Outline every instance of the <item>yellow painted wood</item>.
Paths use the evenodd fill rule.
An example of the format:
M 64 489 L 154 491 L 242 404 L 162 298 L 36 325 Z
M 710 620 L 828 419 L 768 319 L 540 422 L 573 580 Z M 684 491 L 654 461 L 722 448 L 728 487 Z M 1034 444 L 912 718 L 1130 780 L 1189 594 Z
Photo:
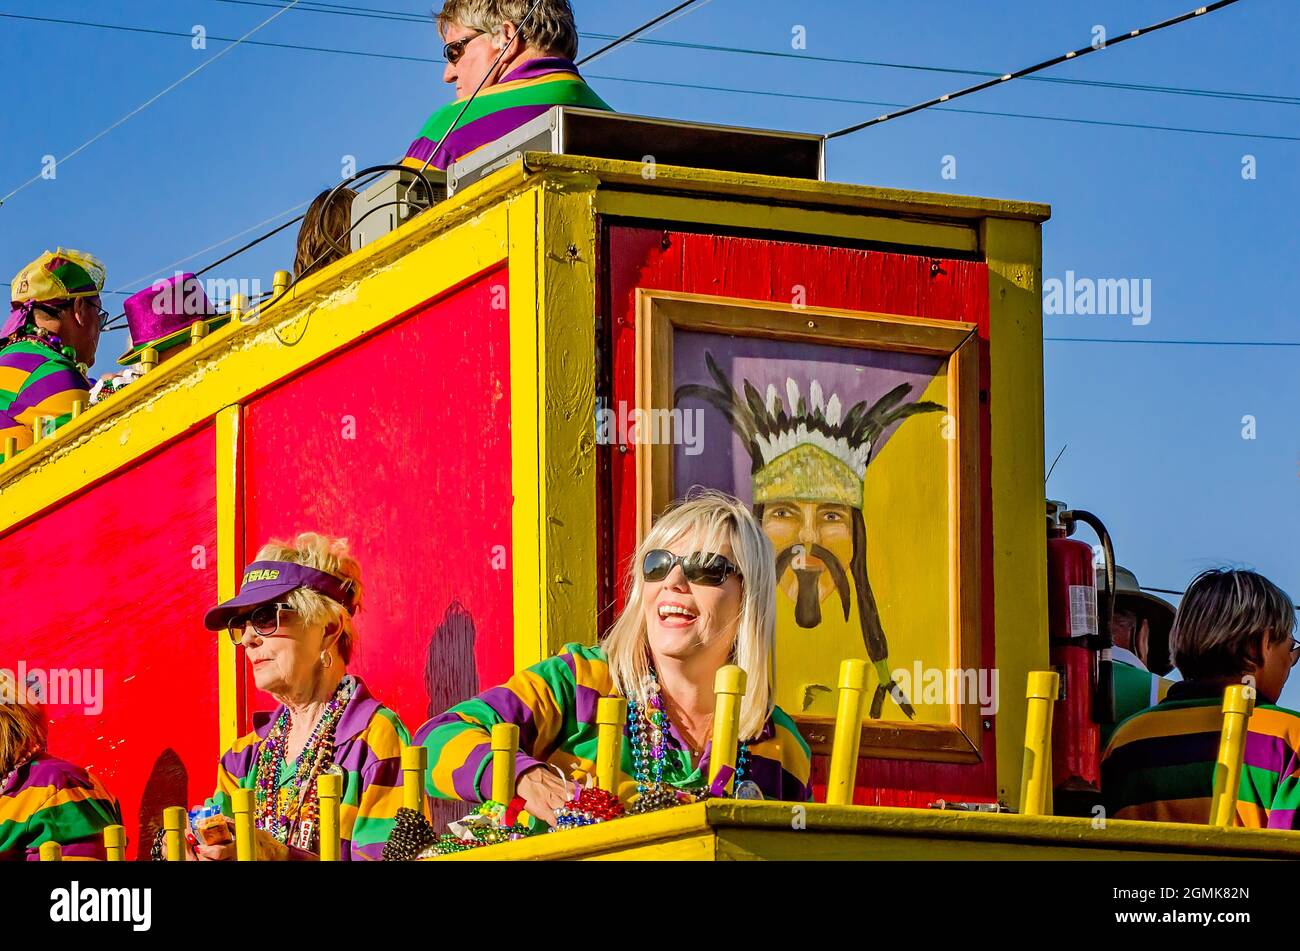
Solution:
M 710 788 L 723 768 L 728 767 L 734 772 L 738 751 L 741 703 L 745 695 L 747 676 L 743 668 L 736 665 L 725 665 L 717 670 L 715 677 L 715 708 L 708 780 Z M 734 774 L 725 784 L 725 792 L 730 793 L 734 791 Z
M 597 764 L 597 784 L 600 789 L 617 794 L 617 779 L 620 771 L 627 704 L 625 699 L 618 697 L 605 697 L 598 700 L 597 711 L 598 739 Z
M 184 833 L 188 820 L 186 808 L 178 806 L 165 808 L 164 813 L 164 852 L 167 862 L 177 862 L 184 861 L 184 852 L 186 845 L 184 838 Z
M 827 182 L 657 165 L 654 180 L 644 179 L 642 163 L 533 152 L 525 153 L 523 164 L 530 171 L 580 172 L 598 177 L 605 186 L 629 186 L 643 192 L 694 192 L 728 196 L 742 196 L 750 199 L 949 218 L 955 220 L 995 217 L 1040 222 L 1050 218 L 1051 208 L 1045 204 Z M 517 164 L 495 174 L 502 176 L 502 187 L 519 168 Z
M 62 862 L 62 848 L 59 842 L 53 841 L 47 841 L 40 846 L 38 852 L 40 862 Z
M 1235 824 L 1237 802 L 1249 720 L 1253 710 L 1254 688 L 1238 683 L 1227 688 L 1222 706 L 1223 718 L 1220 743 L 1214 774 L 1211 809 L 1208 822 L 1214 826 L 1227 827 Z
M 513 723 L 499 723 L 492 726 L 491 737 L 492 765 L 492 800 L 507 806 L 515 796 L 515 767 L 519 744 L 519 726 Z
M 343 786 L 343 775 L 335 773 L 326 773 L 317 777 L 317 787 L 319 818 L 319 856 L 321 861 L 339 861 L 341 856 L 340 803 Z
M 120 862 L 125 861 L 126 835 L 124 826 L 115 824 L 105 827 L 103 831 L 103 839 L 106 855 L 106 862 Z
M 1051 742 L 1053 710 L 1059 691 L 1059 675 L 1054 671 L 1034 671 L 1029 674 L 1026 696 L 1028 703 L 1024 743 L 1020 803 L 1020 814 L 1038 816 L 1051 814 L 1050 790 L 1051 786 Z
M 428 772 L 428 749 L 422 745 L 403 746 L 401 754 L 401 762 L 403 774 L 403 807 L 427 815 L 425 804 L 425 778 Z
M 741 228 L 795 235 L 814 234 L 831 238 L 932 249 L 942 252 L 974 253 L 979 249 L 979 229 L 973 222 L 943 223 L 818 210 L 745 200 L 746 196 L 736 196 L 726 201 L 666 194 L 649 194 L 603 188 L 597 195 L 597 209 L 600 214 L 634 220 L 706 225 L 722 228 Z
M 256 848 L 254 816 L 255 790 L 241 788 L 233 791 L 231 795 L 235 829 L 236 857 L 238 862 L 256 861 Z
M 826 803 L 838 805 L 852 804 L 858 762 L 868 669 L 866 662 L 860 659 L 844 659 L 840 665 L 838 707 L 827 785 Z
M 237 404 L 221 408 L 217 413 L 214 426 L 216 443 L 215 455 L 217 551 L 217 593 L 219 603 L 236 596 L 242 566 L 239 562 L 239 548 L 242 526 L 239 520 L 240 458 L 242 409 Z M 238 696 L 239 679 L 243 674 L 240 651 L 231 641 L 225 630 L 215 634 L 216 643 L 219 695 L 218 722 L 219 756 L 232 747 L 239 735 L 243 712 L 239 709 Z
M 999 800 L 1017 809 L 1027 708 L 1019 699 L 1019 684 L 1026 683 L 1029 672 L 1048 668 L 1047 621 L 1046 539 L 1044 519 L 1044 425 L 1042 364 L 1041 231 L 1036 222 L 990 219 L 983 222 L 983 240 L 989 269 L 991 466 L 994 622 L 996 637 L 994 662 L 998 674 L 1000 704 L 995 719 Z

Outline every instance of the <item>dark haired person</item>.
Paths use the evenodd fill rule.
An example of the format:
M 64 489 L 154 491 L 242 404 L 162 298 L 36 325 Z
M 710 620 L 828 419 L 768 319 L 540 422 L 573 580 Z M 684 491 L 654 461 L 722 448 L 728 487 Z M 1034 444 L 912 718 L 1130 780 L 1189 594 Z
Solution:
M 578 47 L 578 34 L 569 0 L 541 0 L 524 24 L 534 0 L 448 0 L 435 19 L 445 43 L 443 81 L 456 87 L 456 100 L 432 113 L 402 163 L 410 167 L 442 169 L 559 105 L 607 110 L 611 108 L 584 82 L 574 62 Z M 472 105 L 461 115 L 465 102 L 479 90 Z
M 1226 688 L 1243 681 L 1255 685 L 1257 705 L 1250 720 L 1237 804 L 1238 826 L 1300 829 L 1300 714 L 1276 705 L 1300 649 L 1294 637 L 1295 616 L 1292 598 L 1267 579 L 1251 571 L 1220 569 L 1204 572 L 1190 584 L 1177 611 L 1171 635 L 1172 659 L 1186 679 L 1172 686 L 1163 702 L 1124 721 L 1116 730 L 1103 757 L 1101 772 L 1102 795 L 1109 817 L 1204 824 L 1208 821 L 1222 722 L 1221 706 Z
M 330 189 L 323 190 L 312 202 L 305 215 L 298 234 L 293 276 L 300 279 L 343 258 L 345 254 L 338 249 L 351 249 L 352 204 L 358 193 L 349 188 L 341 188 L 329 202 Z

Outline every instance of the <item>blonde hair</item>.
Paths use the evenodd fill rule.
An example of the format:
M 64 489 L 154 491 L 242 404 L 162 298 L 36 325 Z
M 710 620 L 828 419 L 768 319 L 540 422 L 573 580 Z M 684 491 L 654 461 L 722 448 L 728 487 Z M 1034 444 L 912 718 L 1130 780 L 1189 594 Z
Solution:
M 304 532 L 287 541 L 271 540 L 258 551 L 255 561 L 283 561 L 302 565 L 332 574 L 347 581 L 354 594 L 354 610 L 352 614 L 336 601 L 309 588 L 297 588 L 288 595 L 286 600 L 307 624 L 336 624 L 340 625 L 339 652 L 345 665 L 349 663 L 356 638 L 353 614 L 361 608 L 363 594 L 360 565 L 349 552 L 347 539 L 332 537 L 313 532 Z
M 568 0 L 541 0 L 527 24 L 521 24 L 534 0 L 446 0 L 443 9 L 436 14 L 437 28 L 444 37 L 448 28 L 454 25 L 491 34 L 507 21 L 516 25 L 525 43 L 539 51 L 573 60 L 577 54 L 579 39 L 573 12 Z
M 1192 581 L 1180 602 L 1170 635 L 1171 658 L 1185 679 L 1191 680 L 1235 677 L 1264 662 L 1260 650 L 1264 642 L 1275 644 L 1290 637 L 1295 627 L 1294 605 L 1289 596 L 1274 583 L 1252 571 L 1222 568 L 1204 571 Z
M 0 778 L 17 766 L 17 759 L 33 748 L 43 750 L 47 745 L 48 726 L 42 707 L 29 696 L 26 685 L 18 683 L 12 671 L 0 667 Z
M 647 699 L 646 683 L 650 672 L 650 653 L 643 607 L 645 585 L 640 568 L 647 551 L 671 546 L 675 542 L 689 536 L 699 551 L 718 551 L 724 540 L 730 543 L 736 565 L 741 571 L 742 606 L 732 650 L 732 661 L 746 671 L 747 689 L 740 708 L 740 738 L 747 741 L 758 737 L 773 709 L 770 663 L 775 627 L 775 576 L 773 548 L 754 516 L 742 502 L 728 495 L 711 490 L 694 493 L 661 516 L 638 547 L 629 570 L 629 593 L 625 609 L 612 627 L 603 645 L 618 694 L 644 703 Z

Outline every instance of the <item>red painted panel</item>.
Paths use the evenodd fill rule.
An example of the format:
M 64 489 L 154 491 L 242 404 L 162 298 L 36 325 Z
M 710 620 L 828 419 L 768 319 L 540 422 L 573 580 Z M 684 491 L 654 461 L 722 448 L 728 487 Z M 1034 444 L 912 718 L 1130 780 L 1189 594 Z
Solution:
M 141 826 L 157 828 L 164 807 L 199 803 L 213 792 L 218 754 L 216 640 L 202 626 L 202 614 L 216 597 L 215 436 L 209 425 L 0 537 L 0 588 L 9 607 L 0 638 L 0 664 L 13 671 L 21 661 L 29 668 L 101 671 L 102 711 L 89 713 L 84 683 L 80 704 L 50 704 L 50 751 L 95 772 L 121 802 L 132 856 L 145 859 L 152 834 L 141 834 Z
M 346 537 L 361 563 L 366 605 L 357 618 L 359 637 L 350 668 L 415 731 L 429 715 L 513 674 L 513 620 L 511 566 L 511 479 L 508 309 L 501 306 L 507 273 L 501 266 L 252 400 L 245 410 L 245 552 L 250 561 L 265 540 L 310 530 Z M 274 704 L 248 678 L 250 705 L 267 710 Z
M 982 340 L 989 339 L 988 272 L 983 263 L 753 238 L 682 233 L 657 229 L 616 226 L 605 231 L 605 313 L 609 314 L 610 371 L 607 390 L 613 401 L 635 406 L 635 351 L 636 289 L 642 288 L 789 303 L 802 287 L 807 306 L 856 310 L 977 322 Z M 997 799 L 993 730 L 984 732 L 983 762 L 969 766 L 880 759 L 861 760 L 855 802 L 885 805 L 925 806 L 936 799 L 986 801 Z M 609 505 L 607 528 L 614 540 L 608 574 L 617 580 L 604 599 L 622 601 L 619 589 L 636 540 L 636 478 L 634 454 L 601 447 L 603 471 L 608 473 Z M 983 464 L 982 509 L 983 565 L 992 565 L 989 471 L 989 419 L 983 410 L 980 425 Z M 994 666 L 992 572 L 984 571 L 983 667 Z M 817 798 L 824 798 L 826 758 L 814 757 L 813 779 Z M 987 347 L 981 351 L 980 385 L 983 393 L 988 385 Z

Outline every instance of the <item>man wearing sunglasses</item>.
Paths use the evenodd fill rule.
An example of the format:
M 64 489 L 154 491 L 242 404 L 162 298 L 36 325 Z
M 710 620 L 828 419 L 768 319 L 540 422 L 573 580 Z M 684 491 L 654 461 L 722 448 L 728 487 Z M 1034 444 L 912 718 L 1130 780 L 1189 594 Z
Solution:
M 457 100 L 435 111 L 409 149 L 403 163 L 418 170 L 428 166 L 443 169 L 558 105 L 610 110 L 608 105 L 583 81 L 574 62 L 578 47 L 578 34 L 569 0 L 448 0 L 437 16 L 437 25 L 445 44 L 443 81 L 455 86 Z M 466 110 L 465 103 L 471 96 L 475 102 Z
M 88 403 L 90 384 L 86 374 L 94 362 L 106 315 L 100 301 L 106 274 L 104 265 L 90 254 L 61 248 L 42 255 L 15 275 L 11 287 L 11 312 L 0 331 L 0 453 L 7 438 L 14 438 L 20 451 L 32 445 L 34 428 L 39 422 L 43 434 L 71 418 L 74 402 Z

